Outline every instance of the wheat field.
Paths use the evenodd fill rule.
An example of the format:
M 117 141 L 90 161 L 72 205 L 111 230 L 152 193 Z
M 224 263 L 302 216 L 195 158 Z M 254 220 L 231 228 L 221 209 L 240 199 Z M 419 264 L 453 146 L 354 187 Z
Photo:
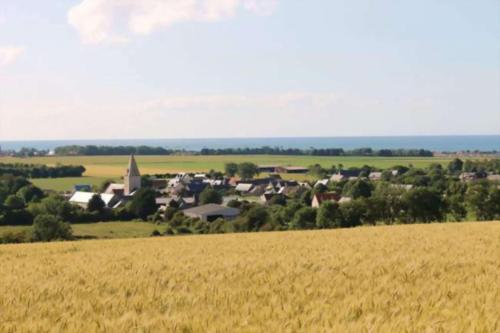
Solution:
M 500 332 L 500 222 L 474 223 L 367 227 L 341 230 L 259 233 L 71 242 L 0 246 L 0 332 L 339 332 Z

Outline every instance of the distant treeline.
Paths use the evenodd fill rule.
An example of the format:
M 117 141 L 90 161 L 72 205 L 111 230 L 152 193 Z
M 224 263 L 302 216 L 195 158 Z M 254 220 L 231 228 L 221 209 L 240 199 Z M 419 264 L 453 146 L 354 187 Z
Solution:
M 72 177 L 81 177 L 85 171 L 85 168 L 82 166 L 76 166 L 60 165 L 53 167 L 42 165 L 24 164 L 20 163 L 10 164 L 0 163 L 0 176 L 6 175 L 19 176 L 27 178 L 49 178 Z
M 250 155 L 257 154 L 280 155 L 299 155 L 322 156 L 369 156 L 400 157 L 412 156 L 419 157 L 433 157 L 433 152 L 422 149 L 387 149 L 375 150 L 371 148 L 362 148 L 349 150 L 345 150 L 341 148 L 317 149 L 300 149 L 273 147 L 262 147 L 260 148 L 237 148 L 215 149 L 203 148 L 200 153 L 202 155 Z
M 169 155 L 174 154 L 211 155 L 277 155 L 316 156 L 371 156 L 394 157 L 433 157 L 432 151 L 421 149 L 385 149 L 375 150 L 371 148 L 362 148 L 350 150 L 345 150 L 341 148 L 317 149 L 301 149 L 274 147 L 246 148 L 226 148 L 216 149 L 204 148 L 198 152 L 194 151 L 176 150 L 168 149 L 160 147 L 140 146 L 100 146 L 88 145 L 86 146 L 73 145 L 59 147 L 55 149 L 55 154 L 65 156 L 72 155 L 89 156 L 112 155 L 128 155 L 132 154 L 141 155 Z
M 56 155 L 62 155 L 66 156 L 71 155 L 77 155 L 81 156 L 84 155 L 89 156 L 112 155 L 128 155 L 132 154 L 141 155 L 169 155 L 175 152 L 175 151 L 167 149 L 161 147 L 139 146 L 100 146 L 88 145 L 86 146 L 72 145 L 70 146 L 66 146 L 58 147 L 54 150 Z

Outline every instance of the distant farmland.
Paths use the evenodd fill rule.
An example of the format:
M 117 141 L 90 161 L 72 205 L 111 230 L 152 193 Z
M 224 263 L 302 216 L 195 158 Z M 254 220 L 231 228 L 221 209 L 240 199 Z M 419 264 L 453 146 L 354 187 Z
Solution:
M 89 241 L 40 244 L 0 245 L 0 331 L 15 331 L 122 332 L 127 331 L 162 332 L 283 332 L 498 332 L 500 328 L 498 313 L 500 282 L 500 222 L 392 226 L 334 230 L 152 238 L 142 239 Z
M 205 156 L 138 156 L 137 160 L 142 174 L 156 174 L 180 172 L 205 172 L 211 170 L 223 171 L 226 162 L 240 162 L 249 161 L 257 164 L 309 166 L 317 163 L 325 167 L 341 164 L 345 167 L 359 167 L 365 164 L 379 168 L 387 168 L 397 165 L 407 165 L 411 164 L 417 167 L 425 167 L 433 163 L 447 163 L 451 160 L 447 158 L 395 157 L 391 158 L 383 157 L 332 157 L 310 156 L 290 156 L 256 155 Z M 106 178 L 117 179 L 123 175 L 128 161 L 128 156 L 75 156 L 73 157 L 56 157 L 16 158 L 4 157 L 0 158 L 0 162 L 15 162 L 54 165 L 58 163 L 68 165 L 84 165 L 87 170 L 85 174 L 88 178 L 73 183 L 99 184 Z M 59 190 L 70 189 L 72 185 L 63 180 L 37 180 L 38 184 L 44 188 Z M 297 179 L 305 179 L 304 175 L 289 175 L 289 177 Z

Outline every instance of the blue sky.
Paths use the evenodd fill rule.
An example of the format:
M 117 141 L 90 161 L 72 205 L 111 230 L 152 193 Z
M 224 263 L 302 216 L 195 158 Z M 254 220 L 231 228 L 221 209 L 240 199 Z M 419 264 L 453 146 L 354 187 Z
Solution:
M 0 5 L 0 140 L 45 139 L 233 137 L 482 134 L 500 134 L 500 1 L 424 0 L 419 1 L 357 0 L 76 0 L 45 1 L 33 0 L 1 0 Z

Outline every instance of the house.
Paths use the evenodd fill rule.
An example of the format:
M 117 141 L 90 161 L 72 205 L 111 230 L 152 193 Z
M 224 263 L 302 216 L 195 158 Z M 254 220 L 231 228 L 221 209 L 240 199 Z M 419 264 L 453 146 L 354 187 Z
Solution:
M 259 165 L 257 168 L 259 173 L 274 173 L 278 167 L 277 165 Z
M 166 179 L 158 178 L 155 178 L 151 179 L 151 187 L 156 190 L 158 190 L 163 189 L 167 187 L 167 181 Z
M 326 187 L 326 185 L 327 187 L 330 180 L 327 177 L 326 179 L 322 179 L 317 181 L 314 186 L 315 187 L 319 186 L 321 185 Z
M 378 181 L 382 179 L 382 172 L 370 172 L 369 177 L 370 180 L 373 181 Z
M 339 194 L 335 193 L 316 193 L 313 197 L 311 205 L 311 207 L 315 208 L 319 208 L 322 203 L 328 201 L 334 202 L 338 202 L 339 201 L 341 197 Z
M 391 188 L 400 189 L 408 191 L 412 189 L 413 189 L 414 186 L 411 184 L 390 184 L 390 186 Z
M 330 177 L 330 181 L 335 182 L 340 182 L 346 179 L 347 179 L 347 177 L 341 174 L 335 174 Z
M 235 191 L 242 195 L 245 194 L 246 194 L 251 191 L 254 186 L 252 183 L 240 183 L 236 186 Z
M 346 202 L 351 202 L 352 200 L 352 198 L 350 197 L 341 197 L 338 202 L 339 204 L 348 203 Z
M 460 181 L 464 182 L 468 182 L 473 181 L 477 179 L 477 177 L 476 173 L 472 172 L 464 172 L 459 175 L 459 177 Z
M 112 183 L 108 185 L 108 186 L 104 192 L 104 193 L 109 194 L 123 195 L 124 193 L 124 184 L 120 184 Z
M 77 205 L 85 209 L 87 208 L 89 202 L 94 195 L 97 194 L 100 196 L 106 207 L 111 208 L 115 206 L 120 200 L 120 198 L 113 194 L 101 194 L 90 192 L 75 192 L 68 201 L 71 203 Z
M 203 221 L 207 222 L 211 222 L 219 218 L 223 218 L 226 220 L 232 220 L 236 218 L 240 214 L 240 210 L 235 208 L 227 207 L 221 205 L 215 204 L 208 204 L 200 206 L 183 210 L 184 215 L 194 218 L 198 218 Z
M 286 167 L 279 166 L 281 167 L 276 167 L 275 170 L 276 173 L 287 173 L 300 174 L 304 174 L 309 172 L 309 168 L 305 167 L 297 166 L 284 166 Z
M 361 171 L 362 170 L 356 169 L 348 169 L 344 170 L 340 170 L 337 174 L 335 174 L 330 177 L 330 181 L 334 182 L 338 182 L 346 180 L 355 180 L 359 178 Z

